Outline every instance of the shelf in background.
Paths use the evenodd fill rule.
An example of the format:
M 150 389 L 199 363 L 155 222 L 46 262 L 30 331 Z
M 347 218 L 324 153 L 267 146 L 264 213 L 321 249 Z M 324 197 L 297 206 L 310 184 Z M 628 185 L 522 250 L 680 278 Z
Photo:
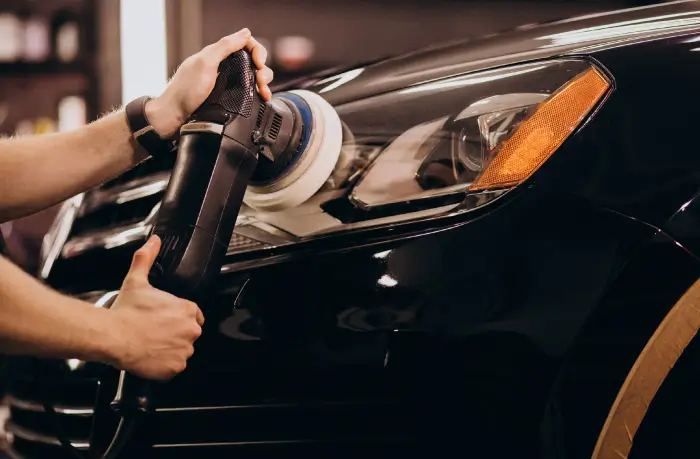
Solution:
M 18 76 L 22 77 L 27 76 L 43 75 L 78 74 L 86 74 L 88 69 L 84 63 L 79 61 L 67 63 L 52 61 L 44 62 L 0 62 L 0 77 L 12 76 L 14 77 Z

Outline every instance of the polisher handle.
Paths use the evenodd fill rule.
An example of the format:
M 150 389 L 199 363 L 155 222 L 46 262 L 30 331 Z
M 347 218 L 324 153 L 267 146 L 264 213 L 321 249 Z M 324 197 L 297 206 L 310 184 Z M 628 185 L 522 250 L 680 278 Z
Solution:
M 155 287 L 192 300 L 197 300 L 219 275 L 246 188 L 257 163 L 257 155 L 245 146 L 223 135 L 208 131 L 199 132 L 195 129 L 182 134 L 178 148 L 177 158 L 152 231 L 162 239 L 161 249 L 149 273 L 149 281 Z M 249 118 L 258 102 L 254 99 L 257 94 L 255 76 L 256 68 L 248 50 L 241 50 L 228 56 L 219 66 L 219 74 L 211 94 L 195 112 L 189 121 L 210 122 L 224 124 L 231 123 L 240 117 Z M 112 404 L 112 410 L 125 414 L 149 411 L 149 381 L 122 370 L 117 394 Z
M 257 95 L 256 86 L 256 68 L 251 55 L 245 48 L 231 54 L 220 63 L 218 76 L 214 88 L 203 104 L 193 113 L 192 118 L 198 121 L 206 121 L 221 122 L 220 116 L 226 116 L 230 118 L 236 116 L 250 117 L 253 111 L 254 99 Z

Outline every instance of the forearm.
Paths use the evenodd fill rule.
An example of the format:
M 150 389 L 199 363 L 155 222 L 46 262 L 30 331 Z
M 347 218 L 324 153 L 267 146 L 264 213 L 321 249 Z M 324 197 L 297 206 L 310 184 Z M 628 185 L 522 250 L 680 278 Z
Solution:
M 82 128 L 69 132 L 0 140 L 0 222 L 16 219 L 47 208 L 75 195 L 88 190 L 120 175 L 148 157 L 146 152 L 133 139 L 124 111 L 120 110 L 109 114 Z M 157 132 L 172 136 L 172 128 L 180 122 L 156 99 L 147 104 L 146 113 Z
M 0 257 L 0 353 L 8 355 L 26 355 L 59 359 L 76 358 L 87 361 L 111 362 L 111 339 L 109 323 L 109 311 L 61 294 L 45 286 L 15 266 L 4 258 Z
M 70 197 L 94 187 L 128 170 L 147 156 L 134 145 L 124 113 L 120 110 L 110 114 L 80 129 L 69 132 L 0 140 L 0 222 L 25 216 L 49 207 Z

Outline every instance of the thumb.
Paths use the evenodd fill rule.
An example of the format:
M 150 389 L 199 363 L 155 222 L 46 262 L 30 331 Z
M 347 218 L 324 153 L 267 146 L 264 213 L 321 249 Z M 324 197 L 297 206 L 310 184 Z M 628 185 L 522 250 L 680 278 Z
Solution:
M 126 277 L 126 280 L 132 282 L 143 282 L 148 283 L 148 274 L 160 250 L 161 244 L 160 238 L 153 234 L 144 245 L 134 253 L 130 269 Z

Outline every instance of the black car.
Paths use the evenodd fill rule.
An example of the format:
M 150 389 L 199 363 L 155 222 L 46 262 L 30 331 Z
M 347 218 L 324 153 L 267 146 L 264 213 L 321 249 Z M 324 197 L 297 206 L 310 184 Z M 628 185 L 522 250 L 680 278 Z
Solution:
M 217 300 L 202 306 L 208 318 L 193 359 L 183 374 L 154 388 L 156 411 L 133 437 L 142 458 L 353 457 L 382 454 L 482 457 L 609 458 L 689 457 L 700 425 L 696 342 L 700 297 L 694 286 L 700 275 L 700 150 L 695 136 L 700 126 L 700 1 L 682 1 L 559 21 L 486 38 L 432 48 L 331 74 L 305 78 L 276 91 L 306 89 L 320 94 L 336 108 L 345 127 L 342 155 L 330 180 L 311 200 L 292 210 L 266 213 L 243 208 L 222 270 Z M 175 158 L 147 161 L 121 177 L 66 202 L 44 242 L 39 277 L 57 289 L 109 308 L 136 249 L 145 241 Z M 104 446 L 115 430 L 109 407 L 116 386 L 116 370 L 82 362 L 11 360 L 8 384 L 13 455 L 19 458 L 70 457 L 57 438 L 57 425 L 78 449 Z M 58 424 L 43 411 L 46 399 L 56 406 Z

